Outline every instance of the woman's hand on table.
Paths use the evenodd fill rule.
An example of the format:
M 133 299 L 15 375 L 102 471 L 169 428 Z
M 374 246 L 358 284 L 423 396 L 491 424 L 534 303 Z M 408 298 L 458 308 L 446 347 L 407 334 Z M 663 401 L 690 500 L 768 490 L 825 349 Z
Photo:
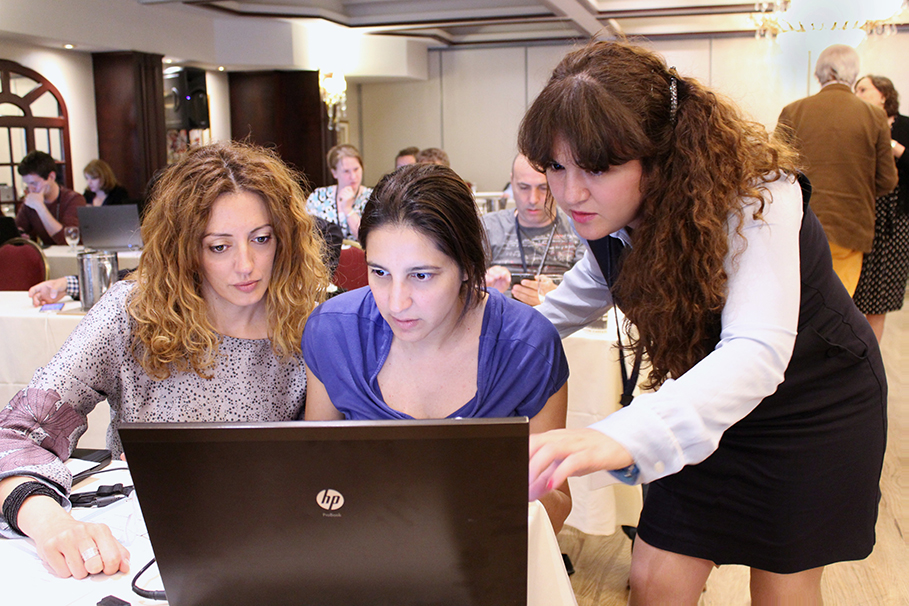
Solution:
M 34 306 L 39 307 L 45 304 L 57 302 L 66 296 L 66 278 L 63 277 L 55 279 L 49 280 L 36 284 L 29 289 L 28 294 L 31 298 Z
M 530 436 L 529 447 L 529 499 L 534 500 L 566 481 L 568 477 L 583 476 L 597 471 L 623 469 L 634 462 L 632 457 L 624 447 L 604 434 L 593 429 L 582 429 L 558 429 Z
M 107 525 L 82 522 L 75 519 L 51 498 L 39 495 L 28 498 L 20 509 L 17 521 L 20 529 L 34 540 L 39 557 L 50 567 L 54 574 L 62 578 L 72 577 L 79 579 L 102 572 L 108 575 L 129 571 L 129 551 L 116 540 Z

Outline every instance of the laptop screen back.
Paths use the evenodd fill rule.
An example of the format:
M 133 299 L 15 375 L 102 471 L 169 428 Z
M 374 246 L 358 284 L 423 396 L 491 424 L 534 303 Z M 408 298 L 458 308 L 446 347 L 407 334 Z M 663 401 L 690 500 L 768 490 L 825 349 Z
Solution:
M 526 605 L 527 576 L 527 419 L 234 424 L 124 424 L 119 430 L 170 606 L 304 604 L 328 606 L 431 604 L 474 605 Z
M 140 232 L 140 223 L 137 204 L 124 204 L 98 207 L 86 206 L 77 209 L 80 226 L 80 231 L 83 245 L 88 249 L 114 251 L 135 250 L 141 249 L 143 245 Z

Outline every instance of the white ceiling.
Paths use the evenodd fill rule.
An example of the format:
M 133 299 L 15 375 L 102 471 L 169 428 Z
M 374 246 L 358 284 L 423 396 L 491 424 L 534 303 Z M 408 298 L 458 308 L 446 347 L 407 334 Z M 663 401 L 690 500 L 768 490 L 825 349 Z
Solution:
M 663 37 L 668 36 L 739 35 L 753 34 L 755 27 L 753 16 L 762 10 L 769 11 L 774 2 L 735 2 L 731 0 L 136 0 L 142 4 L 179 3 L 244 18 L 297 19 L 320 18 L 360 30 L 391 35 L 430 38 L 436 45 L 449 46 L 563 40 L 595 36 L 612 37 L 620 33 L 631 36 Z

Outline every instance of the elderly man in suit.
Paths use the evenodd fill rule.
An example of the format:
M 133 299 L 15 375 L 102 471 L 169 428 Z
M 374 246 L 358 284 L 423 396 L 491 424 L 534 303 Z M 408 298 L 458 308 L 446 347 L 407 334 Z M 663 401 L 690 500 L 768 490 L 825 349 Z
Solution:
M 781 112 L 777 132 L 790 138 L 806 162 L 805 172 L 813 186 L 811 205 L 824 228 L 829 242 L 835 270 L 851 295 L 855 291 L 861 270 L 863 253 L 870 252 L 874 234 L 875 198 L 893 190 L 899 180 L 892 156 L 888 123 L 884 111 L 861 100 L 851 92 L 860 70 L 859 56 L 854 49 L 845 45 L 833 45 L 824 50 L 817 59 L 815 75 L 823 88 L 816 94 L 787 105 Z

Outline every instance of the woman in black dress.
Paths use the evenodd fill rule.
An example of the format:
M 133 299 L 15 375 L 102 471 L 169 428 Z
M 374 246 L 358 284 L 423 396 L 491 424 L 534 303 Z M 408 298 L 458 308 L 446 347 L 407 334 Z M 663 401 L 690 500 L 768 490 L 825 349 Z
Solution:
M 886 430 L 886 381 L 878 345 L 869 326 L 834 273 L 824 232 L 807 203 L 811 185 L 798 182 L 794 152 L 696 81 L 684 78 L 652 52 L 620 42 L 597 42 L 565 56 L 523 120 L 518 149 L 547 176 L 550 191 L 590 249 L 538 309 L 554 322 L 563 336 L 596 319 L 616 301 L 639 334 L 627 347 L 649 363 L 648 385 L 658 390 L 636 396 L 630 405 L 585 429 L 551 431 L 530 437 L 530 498 L 571 477 L 595 473 L 611 481 L 649 483 L 632 555 L 630 604 L 696 604 L 713 565 L 740 564 L 750 566 L 752 605 L 821 603 L 820 579 L 827 563 L 865 558 L 873 548 Z
M 891 142 L 900 182 L 894 191 L 876 200 L 875 232 L 871 253 L 864 255 L 860 278 L 853 298 L 858 308 L 865 314 L 880 343 L 883 334 L 885 314 L 902 308 L 909 274 L 909 156 L 903 154 L 909 142 L 909 118 L 898 113 L 899 105 L 899 96 L 890 79 L 882 76 L 868 75 L 858 80 L 855 86 L 855 93 L 866 102 L 883 108 L 887 114 L 891 129 Z

